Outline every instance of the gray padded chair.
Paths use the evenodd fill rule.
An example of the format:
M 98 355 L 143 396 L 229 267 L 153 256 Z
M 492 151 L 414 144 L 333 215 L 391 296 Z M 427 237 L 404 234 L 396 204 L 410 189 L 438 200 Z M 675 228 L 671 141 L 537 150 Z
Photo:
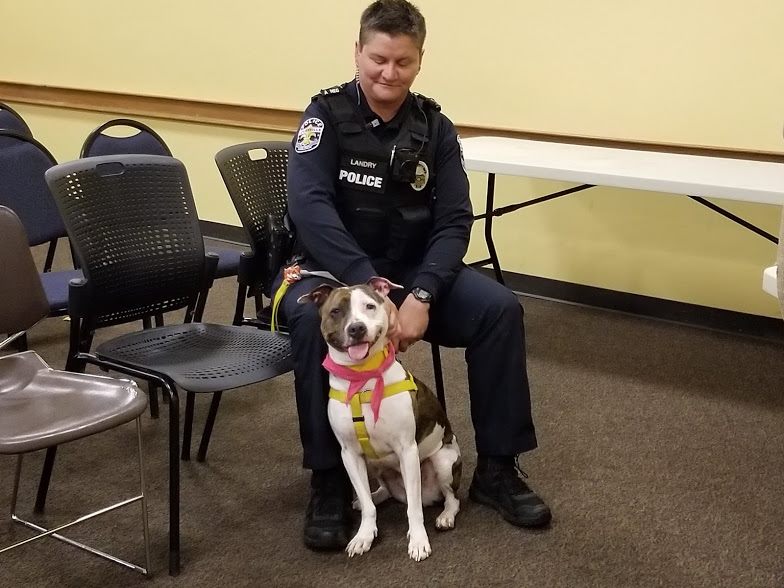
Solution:
M 149 537 L 144 482 L 144 469 L 140 417 L 147 405 L 146 397 L 133 381 L 53 370 L 33 350 L 0 357 L 0 455 L 18 455 L 11 502 L 11 520 L 39 533 L 34 536 L 0 549 L 0 554 L 42 538 L 50 536 L 146 575 L 150 569 Z M 25 454 L 63 444 L 114 428 L 136 419 L 139 457 L 140 494 L 51 529 L 47 529 L 17 516 L 16 511 L 23 458 Z M 0 345 L 0 350 L 48 314 L 48 305 L 27 242 L 27 238 L 20 220 L 12 210 L 0 205 L 0 301 L 0 333 L 10 334 Z M 141 503 L 146 565 L 142 567 L 72 540 L 59 532 L 100 515 L 137 502 Z M 26 293 L 22 298 L 11 294 L 20 290 Z

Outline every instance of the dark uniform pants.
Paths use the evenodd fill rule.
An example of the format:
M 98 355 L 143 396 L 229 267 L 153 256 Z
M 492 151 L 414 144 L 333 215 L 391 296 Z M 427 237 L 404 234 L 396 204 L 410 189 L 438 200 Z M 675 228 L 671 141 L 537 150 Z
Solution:
M 514 455 L 536 448 L 536 437 L 532 420 L 529 389 L 526 367 L 523 309 L 515 294 L 497 282 L 464 266 L 449 290 L 441 292 L 437 301 L 430 309 L 430 321 L 425 339 L 443 346 L 465 348 L 472 418 L 475 431 L 477 452 L 484 455 Z M 290 287 L 281 304 L 282 317 L 290 328 L 294 363 L 296 397 L 301 439 L 304 451 L 303 466 L 309 469 L 327 469 L 341 464 L 340 449 L 330 427 L 327 414 L 328 378 L 321 364 L 326 354 L 326 345 L 320 333 L 320 320 L 317 307 L 312 303 L 298 304 L 297 299 L 322 283 L 322 278 L 306 278 Z M 408 291 L 397 291 L 390 295 L 399 306 Z

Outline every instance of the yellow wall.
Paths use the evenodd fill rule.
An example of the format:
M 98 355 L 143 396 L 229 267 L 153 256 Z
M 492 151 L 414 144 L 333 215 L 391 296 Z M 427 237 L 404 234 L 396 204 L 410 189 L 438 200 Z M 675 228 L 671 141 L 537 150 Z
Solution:
M 784 4 L 778 0 L 595 1 L 555 0 L 548 2 L 486 0 L 482 2 L 420 0 L 430 28 L 423 71 L 414 89 L 435 96 L 456 123 L 601 137 L 784 152 L 780 98 L 784 93 L 784 71 L 778 62 L 784 50 L 779 24 L 784 21 Z M 364 0 L 265 2 L 247 0 L 219 3 L 203 0 L 137 1 L 119 4 L 85 0 L 74 3 L 0 0 L 0 16 L 6 26 L 0 40 L 0 81 L 114 91 L 283 108 L 302 108 L 317 89 L 348 78 L 353 72 L 352 44 Z M 760 291 L 761 269 L 774 262 L 774 246 L 683 197 L 598 188 L 497 220 L 497 244 L 505 269 L 607 288 L 772 316 L 778 313 L 775 302 Z M 257 131 L 148 119 L 188 167 L 202 219 L 238 224 L 211 157 L 220 147 L 249 140 L 287 138 Z M 86 133 L 112 115 L 14 104 L 60 161 L 75 158 Z M 561 188 L 557 183 L 500 177 L 497 192 L 501 204 Z M 722 203 L 773 233 L 777 230 L 779 207 Z M 485 177 L 471 174 L 476 209 L 482 208 Z M 485 257 L 478 222 L 469 258 Z
M 550 0 L 546 2 L 530 0 L 419 0 L 429 26 L 424 68 L 416 89 L 437 98 L 452 117 L 459 123 L 612 138 L 708 145 L 783 152 L 781 97 L 784 93 L 783 37 L 784 3 L 779 0 Z M 0 37 L 0 80 L 286 108 L 302 108 L 314 91 L 351 76 L 358 17 L 367 0 L 265 2 L 258 0 L 136 0 L 122 3 L 93 0 L 70 2 L 0 0 L 3 33 Z

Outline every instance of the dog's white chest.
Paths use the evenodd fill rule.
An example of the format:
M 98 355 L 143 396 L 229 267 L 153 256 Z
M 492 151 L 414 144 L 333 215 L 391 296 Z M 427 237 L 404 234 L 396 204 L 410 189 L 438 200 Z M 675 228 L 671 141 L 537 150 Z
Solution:
M 371 405 L 367 403 L 361 405 L 362 415 L 369 440 L 377 457 L 397 453 L 404 445 L 409 445 L 416 435 L 416 425 L 412 400 L 410 392 L 400 392 L 383 399 L 377 421 L 375 418 Z M 329 421 L 336 436 L 349 446 L 361 449 L 355 419 L 350 405 L 338 400 L 330 399 L 328 407 Z

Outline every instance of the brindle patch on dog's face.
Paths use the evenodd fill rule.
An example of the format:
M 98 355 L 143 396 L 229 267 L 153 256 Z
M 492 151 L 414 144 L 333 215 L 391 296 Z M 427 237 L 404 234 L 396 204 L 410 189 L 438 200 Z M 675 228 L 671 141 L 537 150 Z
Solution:
M 370 349 L 386 334 L 388 327 L 388 319 L 383 297 L 366 284 L 357 286 L 337 288 L 332 291 L 320 307 L 321 325 L 321 331 L 324 338 L 329 345 L 339 351 L 345 352 L 349 347 L 368 342 Z M 359 337 L 350 335 L 349 327 L 359 324 L 364 325 L 366 331 Z

